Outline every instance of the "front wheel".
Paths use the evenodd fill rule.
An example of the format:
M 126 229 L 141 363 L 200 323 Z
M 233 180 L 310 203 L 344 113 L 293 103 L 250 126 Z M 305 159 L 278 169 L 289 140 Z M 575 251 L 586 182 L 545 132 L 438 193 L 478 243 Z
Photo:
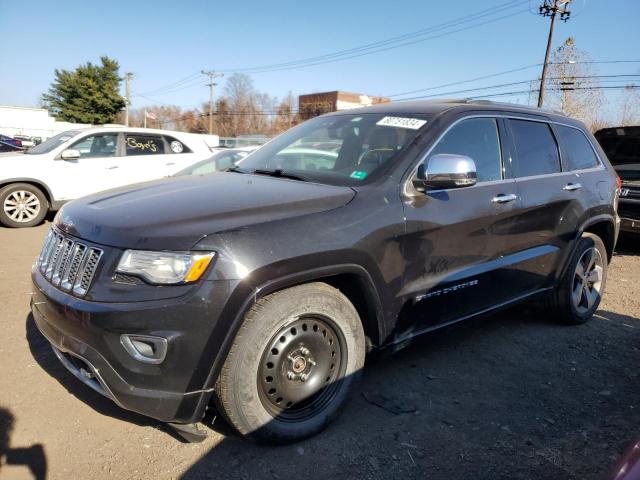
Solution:
M 338 414 L 364 364 L 365 346 L 364 334 L 358 313 L 349 301 L 340 291 L 323 283 L 311 283 L 290 288 L 261 298 L 247 314 L 230 350 L 216 384 L 216 406 L 226 419 L 241 433 L 257 441 L 281 443 L 294 442 L 318 433 Z
M 0 223 L 7 227 L 18 228 L 31 227 L 40 224 L 43 220 L 48 210 L 48 203 L 46 198 L 42 191 L 33 185 L 24 183 L 16 183 L 5 186 L 0 191 Z

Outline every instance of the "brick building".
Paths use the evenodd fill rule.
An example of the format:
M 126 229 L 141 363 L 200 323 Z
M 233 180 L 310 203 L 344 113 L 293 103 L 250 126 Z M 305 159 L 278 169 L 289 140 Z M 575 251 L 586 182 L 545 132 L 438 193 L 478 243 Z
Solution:
M 299 110 L 301 118 L 305 120 L 325 113 L 362 107 L 380 103 L 386 103 L 391 101 L 387 98 L 340 91 L 332 91 L 330 92 L 314 93 L 299 96 Z

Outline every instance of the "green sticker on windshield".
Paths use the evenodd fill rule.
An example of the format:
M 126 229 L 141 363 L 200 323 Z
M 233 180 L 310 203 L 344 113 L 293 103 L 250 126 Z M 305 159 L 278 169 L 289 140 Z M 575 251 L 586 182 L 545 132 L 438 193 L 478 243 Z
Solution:
M 361 180 L 365 179 L 367 175 L 367 172 L 363 171 L 353 171 L 350 176 L 350 178 Z

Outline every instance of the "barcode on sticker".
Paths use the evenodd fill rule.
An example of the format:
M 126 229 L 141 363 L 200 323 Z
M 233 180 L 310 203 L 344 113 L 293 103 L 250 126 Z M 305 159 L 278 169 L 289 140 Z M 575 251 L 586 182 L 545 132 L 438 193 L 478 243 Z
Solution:
M 386 116 L 377 122 L 377 125 L 384 126 L 417 130 L 428 122 L 425 120 L 413 118 L 399 117 Z

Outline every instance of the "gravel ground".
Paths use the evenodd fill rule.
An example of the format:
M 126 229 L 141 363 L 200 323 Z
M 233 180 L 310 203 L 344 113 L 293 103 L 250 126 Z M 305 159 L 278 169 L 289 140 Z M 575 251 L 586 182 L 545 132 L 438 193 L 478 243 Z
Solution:
M 262 447 L 244 442 L 219 419 L 210 427 L 208 440 L 200 444 L 182 444 L 154 421 L 122 410 L 82 385 L 59 365 L 29 316 L 30 269 L 48 225 L 33 229 L 13 230 L 0 228 L 0 326 L 0 448 L 10 448 L 0 469 L 0 479 L 143 478 L 304 478 L 553 479 L 605 479 L 621 452 L 640 435 L 640 389 L 638 383 L 640 352 L 640 240 L 628 240 L 612 262 L 605 298 L 593 322 L 572 328 L 555 324 L 536 311 L 523 306 L 442 330 L 418 341 L 401 352 L 369 362 L 361 385 L 339 420 L 320 436 L 292 446 Z

